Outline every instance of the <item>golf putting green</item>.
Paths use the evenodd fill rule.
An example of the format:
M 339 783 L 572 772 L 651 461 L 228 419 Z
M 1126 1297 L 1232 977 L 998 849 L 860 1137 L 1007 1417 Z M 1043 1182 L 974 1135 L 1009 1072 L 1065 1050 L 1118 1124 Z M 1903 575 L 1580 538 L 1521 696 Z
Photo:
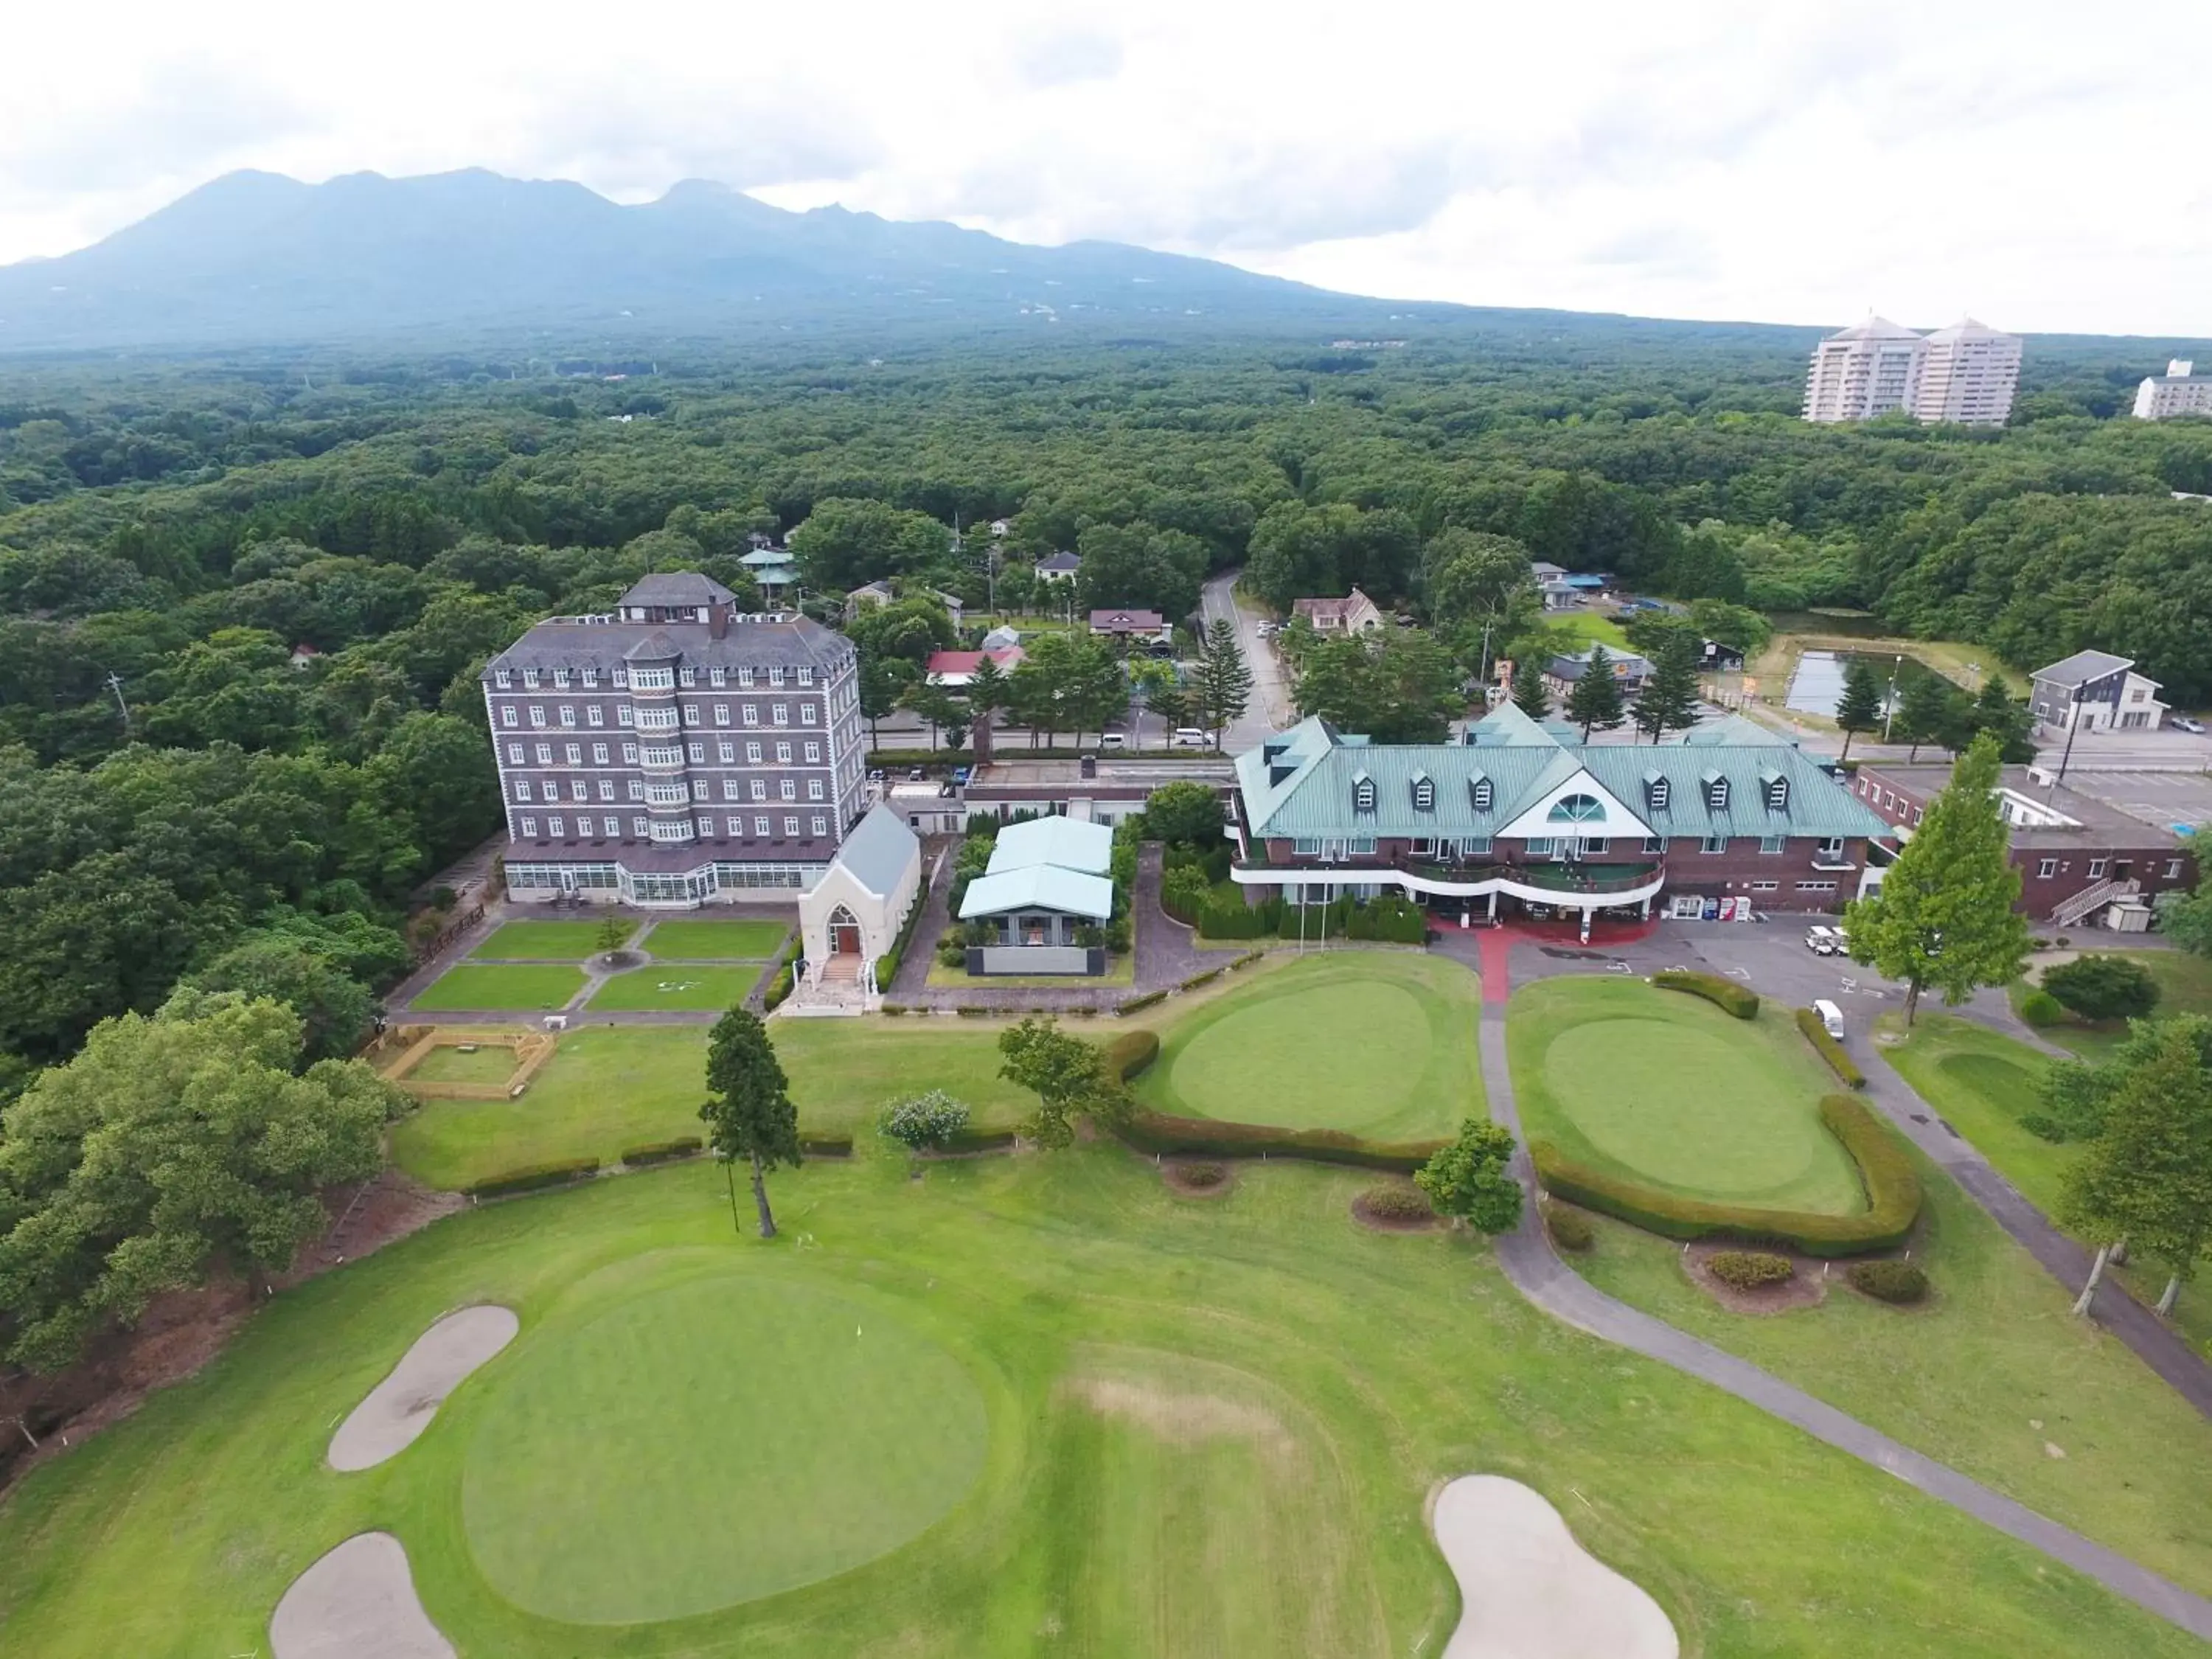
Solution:
M 1702 1002 L 1632 981 L 1562 981 L 1541 982 L 1517 995 L 1510 1018 L 1520 1029 L 1509 1036 L 1529 1134 L 1551 1136 L 1565 1152 L 1686 1196 L 1848 1214 L 1864 1206 L 1857 1170 L 1816 1114 L 1822 1084 L 1798 1035 L 1776 1013 L 1741 1022 Z
M 1177 1020 L 1164 1031 L 1162 1058 L 1139 1085 L 1139 1097 L 1161 1110 L 1185 1115 L 1297 1128 L 1332 1128 L 1386 1139 L 1447 1136 L 1467 1116 L 1484 1112 L 1474 1044 L 1480 981 L 1459 963 L 1407 953 L 1338 951 L 1261 971 L 1255 978 Z
M 882 1556 L 913 1538 L 959 1503 L 981 1473 L 988 1435 L 982 1397 L 957 1362 L 937 1345 L 878 1312 L 810 1287 L 714 1275 L 653 1291 L 572 1328 L 538 1333 L 484 1401 L 464 1463 L 463 1519 L 472 1555 L 492 1588 L 524 1611 L 576 1623 L 633 1623 L 685 1618 L 825 1579 Z

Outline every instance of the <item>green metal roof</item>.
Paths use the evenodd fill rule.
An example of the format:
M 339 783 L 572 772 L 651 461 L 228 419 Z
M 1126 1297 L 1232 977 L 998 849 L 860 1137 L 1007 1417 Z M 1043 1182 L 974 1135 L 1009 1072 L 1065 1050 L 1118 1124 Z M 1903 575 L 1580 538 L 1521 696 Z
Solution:
M 1111 879 L 1047 865 L 1037 865 L 979 877 L 970 882 L 963 895 L 960 915 L 963 920 L 1032 909 L 1045 909 L 1104 921 L 1112 915 L 1114 893 Z
M 1108 826 L 1055 815 L 1006 825 L 999 831 L 987 869 L 991 875 L 1039 866 L 1052 866 L 1079 872 L 1101 875 L 1110 867 L 1113 833 Z
M 1624 805 L 1652 835 L 1671 837 L 1717 835 L 1867 837 L 1887 833 L 1888 826 L 1792 744 L 1745 720 L 1729 719 L 1683 743 L 1589 745 L 1553 736 L 1509 702 L 1476 725 L 1462 744 L 1347 745 L 1325 721 L 1313 717 L 1237 757 L 1246 824 L 1255 838 L 1494 836 L 1572 779 L 1585 774 Z M 1656 776 L 1668 781 L 1668 810 L 1648 808 L 1647 783 Z M 1781 811 L 1768 809 L 1766 784 L 1778 777 L 1788 784 L 1788 803 Z M 1375 811 L 1355 810 L 1357 781 L 1364 776 L 1375 783 Z M 1424 775 L 1434 784 L 1434 809 L 1417 811 L 1413 785 Z M 1717 811 L 1708 806 L 1710 784 L 1725 779 L 1729 805 Z M 1473 786 L 1480 778 L 1492 784 L 1491 809 L 1477 812 Z

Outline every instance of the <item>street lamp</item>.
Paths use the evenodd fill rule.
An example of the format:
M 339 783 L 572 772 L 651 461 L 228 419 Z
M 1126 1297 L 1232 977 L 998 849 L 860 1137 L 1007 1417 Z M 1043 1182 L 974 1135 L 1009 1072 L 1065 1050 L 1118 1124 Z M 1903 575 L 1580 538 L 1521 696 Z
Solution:
M 1883 740 L 1886 744 L 1889 743 L 1895 713 L 1897 684 L 1899 676 L 1901 672 L 1902 654 L 1899 653 L 1895 657 L 1887 698 Z

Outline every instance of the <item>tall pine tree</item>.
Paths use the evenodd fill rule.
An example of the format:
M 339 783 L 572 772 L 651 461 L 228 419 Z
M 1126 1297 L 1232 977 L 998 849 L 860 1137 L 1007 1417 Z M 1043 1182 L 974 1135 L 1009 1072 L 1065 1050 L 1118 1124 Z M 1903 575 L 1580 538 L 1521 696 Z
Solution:
M 1851 738 L 1857 732 L 1873 730 L 1883 724 L 1883 690 L 1870 665 L 1863 659 L 1854 659 L 1846 669 L 1841 694 L 1834 718 L 1845 738 L 1839 760 L 1847 759 Z
M 789 1097 L 787 1082 L 761 1019 L 742 1006 L 733 1006 L 720 1018 L 711 1033 L 705 1075 L 711 1096 L 698 1114 L 708 1126 L 708 1146 L 729 1174 L 737 1160 L 749 1160 L 761 1238 L 774 1238 L 776 1231 L 765 1186 L 765 1175 L 779 1167 L 800 1164 L 801 1155 L 795 1109 Z M 732 1194 L 733 1223 L 736 1216 L 733 1176 Z
M 1239 646 L 1236 625 L 1227 617 L 1217 617 L 1209 627 L 1201 647 L 1191 689 L 1203 723 L 1218 748 L 1222 731 L 1247 711 L 1255 682 Z
M 1661 646 L 1653 661 L 1653 670 L 1635 707 L 1634 721 L 1637 731 L 1656 744 L 1668 730 L 1686 730 L 1698 723 L 1700 698 L 1698 670 L 1701 641 L 1692 632 L 1683 630 L 1670 635 Z
M 1978 987 L 2007 985 L 2021 973 L 2028 947 L 2027 923 L 2014 909 L 2022 879 L 2008 859 L 2008 834 L 1995 795 L 2000 764 L 1994 738 L 1978 737 L 1955 767 L 1951 782 L 1929 802 L 1917 831 L 1905 845 L 1875 895 L 1847 906 L 1844 921 L 1852 958 L 1907 985 L 1905 1014 L 1910 1026 L 1923 988 L 1933 985 L 1952 1006 L 1966 1001 Z
M 1615 674 L 1613 659 L 1601 646 L 1594 646 L 1580 678 L 1576 681 L 1564 704 L 1566 717 L 1582 728 L 1583 740 L 1587 743 L 1592 730 L 1612 730 L 1626 723 L 1626 713 L 1621 689 Z
M 1541 721 L 1548 718 L 1551 711 L 1551 699 L 1540 662 L 1534 655 L 1522 657 L 1515 664 L 1510 680 L 1510 701 L 1532 720 Z

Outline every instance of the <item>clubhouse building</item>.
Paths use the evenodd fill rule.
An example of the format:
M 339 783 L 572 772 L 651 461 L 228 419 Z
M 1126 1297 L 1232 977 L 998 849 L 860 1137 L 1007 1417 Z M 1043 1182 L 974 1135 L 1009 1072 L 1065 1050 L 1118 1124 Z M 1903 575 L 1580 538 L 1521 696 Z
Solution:
M 1777 735 L 1738 717 L 1709 722 L 1667 744 L 1584 745 L 1571 729 L 1540 725 L 1508 702 L 1468 729 L 1462 744 L 1376 744 L 1312 717 L 1237 757 L 1235 880 L 1251 897 L 1312 902 L 1398 891 L 1443 910 L 1578 918 L 1586 936 L 1592 915 L 1609 912 L 1647 919 L 1663 896 L 1668 914 L 1693 916 L 1735 908 L 1830 911 L 1856 895 L 1869 842 L 1889 827 L 1814 760 Z

